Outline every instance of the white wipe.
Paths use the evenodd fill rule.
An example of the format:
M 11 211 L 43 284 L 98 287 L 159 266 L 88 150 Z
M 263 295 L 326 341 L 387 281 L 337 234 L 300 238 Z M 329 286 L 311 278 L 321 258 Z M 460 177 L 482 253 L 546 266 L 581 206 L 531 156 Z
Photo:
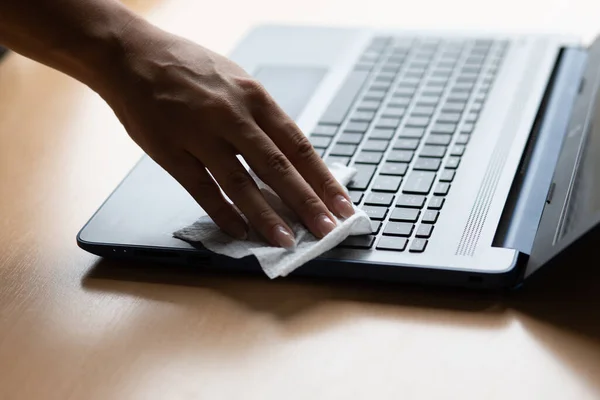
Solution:
M 250 255 L 254 255 L 264 271 L 270 278 L 285 276 L 304 264 L 336 246 L 349 236 L 354 235 L 371 234 L 371 228 L 370 219 L 364 211 L 355 207 L 355 214 L 349 218 L 344 220 L 336 219 L 337 227 L 326 236 L 319 240 L 312 235 L 299 220 L 272 190 L 261 181 L 255 178 L 266 199 L 273 208 L 288 224 L 294 233 L 297 246 L 293 249 L 288 250 L 270 245 L 256 232 L 250 228 L 247 241 L 237 240 L 222 232 L 209 216 L 204 216 L 191 225 L 175 232 L 174 237 L 190 242 L 200 242 L 204 247 L 213 252 L 235 258 L 240 258 Z M 340 164 L 335 164 L 329 168 L 341 185 L 346 186 L 355 174 L 356 169 Z

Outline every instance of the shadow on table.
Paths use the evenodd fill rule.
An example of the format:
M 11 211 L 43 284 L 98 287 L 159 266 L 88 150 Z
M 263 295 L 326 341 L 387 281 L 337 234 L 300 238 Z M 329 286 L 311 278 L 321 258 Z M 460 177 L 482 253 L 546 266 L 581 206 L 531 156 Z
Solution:
M 477 318 L 472 318 L 473 313 L 501 316 L 509 311 L 517 311 L 532 318 L 587 337 L 600 343 L 600 270 L 591 264 L 555 268 L 519 291 L 506 294 L 488 293 L 433 287 L 366 282 L 352 280 L 295 278 L 271 280 L 263 276 L 251 274 L 210 272 L 181 266 L 162 265 L 102 259 L 90 270 L 84 279 L 83 286 L 91 290 L 123 291 L 130 287 L 101 284 L 99 280 L 111 280 L 152 283 L 193 287 L 211 290 L 256 310 L 273 313 L 280 318 L 291 318 L 296 314 L 310 309 L 325 301 L 344 301 L 420 308 L 429 310 L 442 309 L 469 313 L 472 317 L 463 319 L 477 325 Z M 507 323 L 507 318 L 495 318 L 496 324 Z M 144 292 L 141 296 L 152 296 L 152 292 Z
M 95 290 L 126 292 L 130 290 L 139 295 L 139 286 L 110 283 L 106 281 L 142 282 L 166 285 L 170 287 L 185 286 L 218 293 L 251 309 L 272 314 L 279 319 L 290 319 L 302 313 L 308 312 L 326 302 L 338 302 L 385 305 L 392 307 L 402 306 L 428 310 L 444 309 L 471 314 L 476 312 L 488 315 L 497 315 L 503 311 L 497 294 L 471 292 L 445 288 L 422 287 L 343 279 L 318 279 L 293 276 L 289 278 L 271 280 L 263 275 L 235 272 L 224 273 L 212 270 L 201 270 L 183 266 L 163 265 L 149 263 L 102 259 L 93 266 L 83 280 L 84 289 Z M 499 318 L 490 318 L 494 325 L 503 324 L 507 321 Z M 152 297 L 155 292 L 143 290 L 142 297 Z M 472 320 L 466 317 L 460 323 Z

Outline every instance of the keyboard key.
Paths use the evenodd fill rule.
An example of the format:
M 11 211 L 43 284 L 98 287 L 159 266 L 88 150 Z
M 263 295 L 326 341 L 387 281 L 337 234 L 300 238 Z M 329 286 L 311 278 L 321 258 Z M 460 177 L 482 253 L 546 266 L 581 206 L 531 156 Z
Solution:
M 387 106 L 389 107 L 396 108 L 406 108 L 410 104 L 411 100 L 410 98 L 395 97 L 390 100 Z
M 415 208 L 397 208 L 392 211 L 392 215 L 390 216 L 390 220 L 393 221 L 410 222 L 415 223 L 418 219 L 420 214 L 420 210 Z
M 408 240 L 403 237 L 398 237 L 382 236 L 379 241 L 376 248 L 379 250 L 381 250 L 404 251 L 406 247 Z
M 331 137 L 321 136 L 310 136 L 309 139 L 314 148 L 326 148 L 330 145 L 331 141 Z
M 348 185 L 348 189 L 362 190 L 366 190 L 373 176 L 376 169 L 376 166 L 368 164 L 357 164 L 353 166 L 357 169 L 357 172 Z
M 451 92 L 445 101 L 450 102 L 467 102 L 470 96 L 470 93 L 466 92 Z
M 362 199 L 364 195 L 364 193 L 360 191 L 348 191 L 350 198 L 353 203 L 353 204 L 358 205 Z
M 416 150 L 419 144 L 419 140 L 417 139 L 412 139 L 400 138 L 396 140 L 396 141 L 393 148 L 395 149 L 406 150 Z
M 321 122 L 326 124 L 339 125 L 343 122 L 351 106 L 370 74 L 369 71 L 358 70 L 351 71 L 332 101 L 327 108 L 321 118 Z
M 415 88 L 411 87 L 400 87 L 394 92 L 393 96 L 396 97 L 402 97 L 411 98 L 414 94 L 416 90 Z
M 437 158 L 431 158 L 419 157 L 414 164 L 413 167 L 414 171 L 415 170 L 434 171 L 438 171 L 441 165 L 441 160 Z
M 420 96 L 418 100 L 417 101 L 417 105 L 420 106 L 436 106 L 440 100 L 439 96 Z
M 427 239 L 417 238 L 412 240 L 411 246 L 409 250 L 410 252 L 419 253 L 423 252 L 425 249 L 427 245 Z
M 470 135 L 465 133 L 462 133 L 458 135 L 458 136 L 455 143 L 458 144 L 467 144 L 470 138 Z
M 369 124 L 365 122 L 351 122 L 344 128 L 344 132 L 348 132 L 363 133 L 368 129 Z
M 389 145 L 389 141 L 387 140 L 367 140 L 367 141 L 363 146 L 363 151 L 385 151 Z
M 442 146 L 438 146 L 426 145 L 421 149 L 419 156 L 422 157 L 443 158 L 446 152 L 446 147 Z
M 334 136 L 337 132 L 338 127 L 337 126 L 327 125 L 318 125 L 313 129 L 311 137 L 312 136 L 330 136 L 328 137 Z
M 375 164 L 375 165 L 380 163 L 383 156 L 383 152 L 363 151 L 361 151 L 354 161 L 355 163 L 368 164 Z
M 383 111 L 382 116 L 386 118 L 392 118 L 401 119 L 404 115 L 406 111 L 406 108 L 396 107 L 388 107 Z
M 439 215 L 439 211 L 430 209 L 427 209 L 423 214 L 422 220 L 421 221 L 422 223 L 435 224 L 437 221 Z
M 374 111 L 378 110 L 381 104 L 381 102 L 380 101 L 368 100 L 364 100 L 358 105 L 357 109 L 361 111 Z
M 433 184 L 436 175 L 434 172 L 424 171 L 414 171 L 409 174 L 406 180 L 403 189 L 403 193 L 414 194 L 423 194 L 425 195 L 429 193 Z
M 430 145 L 443 146 L 447 146 L 450 142 L 452 138 L 452 135 L 448 134 L 431 134 L 427 137 L 426 144 Z
M 385 71 L 381 72 L 375 76 L 375 81 L 382 82 L 392 82 L 395 78 L 396 74 L 392 72 L 388 72 Z
M 382 71 L 398 73 L 402 66 L 404 59 L 403 57 L 391 57 L 382 67 L 381 69 Z
M 382 91 L 384 92 L 388 90 L 389 89 L 389 85 L 386 83 L 379 82 L 375 82 L 369 87 L 369 91 Z
M 431 130 L 432 133 L 451 134 L 453 134 L 456 130 L 456 124 L 439 123 L 435 123 L 437 124 L 434 124 Z
M 331 155 L 346 156 L 351 156 L 355 153 L 356 149 L 356 145 L 344 144 L 335 144 L 330 153 Z
M 389 140 L 394 136 L 395 130 L 391 129 L 382 129 L 376 128 L 367 136 L 371 139 L 382 139 Z
M 339 247 L 343 248 L 364 249 L 368 249 L 372 247 L 375 239 L 375 237 L 370 235 L 358 235 L 356 236 L 350 236 L 340 243 Z
M 445 168 L 450 169 L 457 169 L 460 163 L 460 157 L 454 156 L 452 156 L 448 158 L 445 165 Z
M 474 124 L 472 123 L 467 123 L 463 125 L 460 131 L 462 132 L 460 133 L 467 133 L 469 134 L 473 132 L 474 128 Z
M 379 119 L 376 123 L 376 128 L 392 129 L 396 129 L 400 124 L 400 119 L 398 118 L 386 118 L 384 117 Z
M 434 195 L 444 196 L 447 195 L 448 192 L 450 187 L 450 183 L 445 182 L 442 182 L 438 183 L 434 191 Z
M 424 239 L 430 238 L 434 225 L 430 224 L 421 224 L 417 229 L 415 236 L 418 238 L 426 238 Z
M 401 207 L 416 208 L 421 209 L 424 205 L 426 200 L 426 196 L 416 195 L 403 194 L 398 197 L 396 204 L 397 207 Z
M 414 153 L 413 151 L 405 150 L 392 150 L 389 154 L 387 160 L 388 161 L 393 162 L 397 162 L 410 163 L 413 157 Z
M 456 124 L 460 121 L 461 115 L 457 113 L 442 113 L 438 116 L 437 121 L 443 123 L 452 123 Z
M 425 117 L 416 116 L 412 116 L 407 119 L 406 124 L 407 127 L 426 127 L 429 125 L 430 119 L 431 118 Z
M 348 144 L 358 144 L 362 141 L 363 135 L 364 134 L 356 133 L 344 133 L 340 135 L 341 136 L 337 139 L 337 143 Z
M 383 220 L 387 214 L 388 209 L 386 207 L 370 206 L 363 206 L 362 208 L 372 221 L 373 220 Z
M 397 192 L 402 181 L 402 178 L 397 176 L 388 176 L 384 175 L 382 176 L 378 176 L 375 180 L 373 184 L 372 189 L 374 191 L 393 192 L 393 193 Z
M 382 222 L 378 221 L 370 221 L 371 225 L 371 234 L 375 235 L 378 234 L 381 228 L 382 224 Z
M 404 176 L 406 173 L 408 168 L 408 164 L 404 163 L 390 162 L 386 162 L 382 167 L 381 171 L 380 172 L 381 175 L 385 175 Z
M 386 96 L 386 95 L 385 91 L 367 91 L 363 97 L 366 100 L 373 100 L 382 101 Z
M 374 192 L 369 194 L 366 198 L 365 203 L 367 205 L 371 205 L 384 206 L 388 207 L 392 204 L 394 199 L 394 195 L 390 193 L 376 193 Z
M 465 118 L 465 122 L 468 123 L 474 123 L 476 122 L 478 118 L 478 114 L 474 112 L 470 112 Z
M 435 78 L 431 77 L 426 81 L 425 85 L 429 87 L 442 87 L 442 88 L 446 86 L 448 81 L 446 79 L 440 78 Z
M 481 112 L 481 111 L 483 107 L 483 103 L 479 102 L 474 102 L 471 106 L 471 110 L 474 111 Z
M 442 106 L 442 113 L 461 113 L 465 110 L 466 103 L 461 103 L 456 102 L 452 103 L 447 103 Z
M 413 223 L 399 222 L 388 222 L 384 228 L 383 235 L 392 236 L 397 236 L 410 237 L 413 231 L 414 227 Z
M 323 157 L 325 153 L 325 149 L 321 148 L 315 148 L 315 152 L 321 157 Z
M 329 155 L 325 160 L 326 164 L 330 166 L 336 163 L 340 163 L 347 166 L 350 160 L 350 157 Z
M 455 156 L 462 156 L 464 153 L 465 149 L 465 145 L 461 144 L 455 144 L 452 149 L 450 153 L 450 155 Z
M 443 182 L 452 182 L 452 179 L 453 181 L 455 175 L 455 171 L 454 170 L 444 169 L 440 175 L 440 181 Z
M 412 110 L 411 114 L 413 115 L 430 117 L 434 114 L 435 110 L 435 107 L 429 106 L 417 106 Z
M 428 209 L 437 210 L 441 210 L 443 206 L 445 199 L 444 197 L 434 196 L 430 199 L 430 200 L 427 207 Z
M 351 115 L 350 119 L 351 121 L 360 122 L 371 122 L 375 116 L 375 112 L 371 111 L 356 111 Z
M 409 77 L 402 77 L 398 83 L 398 87 L 410 87 L 414 88 L 418 87 L 421 81 L 419 78 Z
M 412 127 L 404 127 L 400 132 L 400 133 L 399 137 L 406 138 L 420 138 L 424 135 L 425 131 L 425 129 L 424 128 Z
M 427 87 L 422 91 L 422 95 L 427 96 L 440 96 L 443 94 L 444 90 L 444 88 L 442 87 Z

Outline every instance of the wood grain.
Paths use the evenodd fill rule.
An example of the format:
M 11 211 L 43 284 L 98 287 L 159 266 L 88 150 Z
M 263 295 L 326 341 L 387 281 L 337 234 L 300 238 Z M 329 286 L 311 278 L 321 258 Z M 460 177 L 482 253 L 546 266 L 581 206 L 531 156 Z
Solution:
M 526 292 L 502 296 L 400 286 L 309 280 L 277 280 L 241 275 L 215 275 L 180 268 L 99 260 L 77 248 L 74 235 L 141 155 L 124 131 L 108 107 L 86 87 L 52 70 L 13 54 L 0 68 L 0 399 L 507 399 L 600 399 L 600 328 L 597 262 L 585 264 L 579 259 L 564 267 L 577 273 L 552 275 Z M 241 4 L 227 0 L 217 4 L 192 1 L 138 1 L 128 3 L 162 26 L 198 40 L 224 53 L 230 49 L 236 38 L 253 23 L 266 21 L 355 23 L 364 7 L 337 1 L 272 2 L 265 0 Z M 397 3 L 383 0 L 372 2 L 380 12 L 364 18 L 392 23 L 387 11 Z M 568 3 L 558 2 L 543 13 L 541 29 Z M 460 0 L 454 3 L 459 12 L 476 3 Z M 585 10 L 567 13 L 567 20 L 590 13 Z M 422 7 L 446 7 L 446 3 L 425 2 Z M 582 35 L 591 32 L 590 24 L 580 26 Z M 240 13 L 230 17 L 228 11 L 237 6 Z M 508 14 L 517 3 L 507 2 Z M 569 24 L 557 26 L 559 30 L 571 29 Z M 412 16 L 425 25 L 425 17 Z

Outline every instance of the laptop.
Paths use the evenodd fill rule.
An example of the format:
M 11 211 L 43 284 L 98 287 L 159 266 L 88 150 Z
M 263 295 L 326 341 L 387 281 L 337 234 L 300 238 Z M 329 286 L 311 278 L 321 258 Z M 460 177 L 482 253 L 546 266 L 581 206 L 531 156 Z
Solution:
M 292 275 L 396 281 L 489 289 L 515 289 L 537 272 L 561 263 L 568 257 L 590 251 L 590 241 L 599 235 L 600 209 L 600 104 L 597 91 L 600 80 L 600 40 L 586 47 L 572 38 L 548 35 L 480 35 L 432 32 L 379 31 L 366 28 L 341 28 L 268 25 L 255 28 L 245 36 L 229 56 L 257 78 L 301 128 L 327 163 L 340 162 L 358 169 L 348 189 L 355 205 L 366 210 L 372 221 L 372 235 L 352 236 L 335 248 L 296 270 Z M 236 260 L 209 252 L 198 243 L 188 243 L 174 238 L 171 233 L 192 223 L 204 213 L 183 188 L 149 157 L 143 157 L 81 230 L 76 238 L 80 248 L 100 256 L 155 261 L 221 271 L 262 271 L 253 257 Z

